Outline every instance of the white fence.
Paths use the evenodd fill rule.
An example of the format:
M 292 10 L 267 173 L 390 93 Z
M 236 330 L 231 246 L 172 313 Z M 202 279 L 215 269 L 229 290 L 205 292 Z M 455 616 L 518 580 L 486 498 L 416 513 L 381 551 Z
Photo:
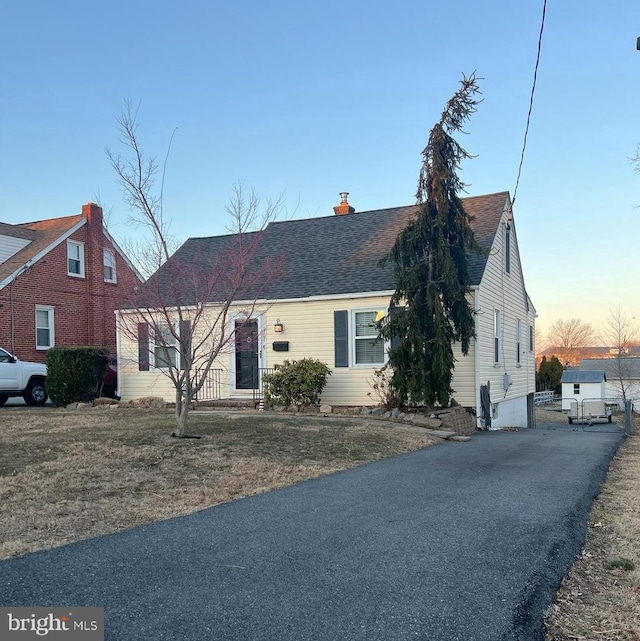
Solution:
M 534 397 L 534 403 L 536 406 L 554 402 L 556 400 L 554 392 L 551 390 L 546 390 L 548 391 L 535 392 Z

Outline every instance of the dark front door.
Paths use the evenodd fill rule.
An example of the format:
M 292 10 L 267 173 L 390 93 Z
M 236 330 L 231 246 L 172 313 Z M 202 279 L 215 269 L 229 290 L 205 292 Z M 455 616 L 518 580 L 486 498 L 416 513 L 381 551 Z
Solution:
M 235 321 L 235 355 L 236 377 L 236 389 L 257 389 L 258 363 L 258 324 L 256 319 L 252 319 L 245 321 Z

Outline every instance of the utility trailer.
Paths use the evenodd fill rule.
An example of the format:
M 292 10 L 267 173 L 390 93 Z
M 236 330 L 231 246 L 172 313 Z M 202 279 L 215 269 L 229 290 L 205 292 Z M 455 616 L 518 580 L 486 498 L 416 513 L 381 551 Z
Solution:
M 584 399 L 580 401 L 573 399 L 563 399 L 562 410 L 567 415 L 569 424 L 574 422 L 593 424 L 594 420 L 606 420 L 611 424 L 614 411 L 618 404 L 617 401 L 609 402 L 605 399 Z

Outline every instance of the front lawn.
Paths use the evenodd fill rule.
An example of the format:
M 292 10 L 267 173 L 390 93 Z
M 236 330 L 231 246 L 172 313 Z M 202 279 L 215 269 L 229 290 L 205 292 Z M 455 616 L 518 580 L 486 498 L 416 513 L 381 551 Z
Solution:
M 117 409 L 41 410 L 3 408 L 0 412 L 0 559 L 189 513 L 227 501 L 267 491 L 435 443 L 435 438 L 402 430 L 391 423 L 264 413 L 217 412 L 195 413 L 190 416 L 189 432 L 200 439 L 172 439 L 173 414 L 162 410 Z

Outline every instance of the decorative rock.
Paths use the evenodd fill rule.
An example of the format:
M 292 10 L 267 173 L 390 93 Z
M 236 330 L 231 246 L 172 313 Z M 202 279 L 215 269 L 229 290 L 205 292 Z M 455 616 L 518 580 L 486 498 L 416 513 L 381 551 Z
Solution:
M 325 404 L 321 404 L 320 407 L 320 412 L 326 414 L 331 414 L 333 409 L 331 405 Z
M 461 442 L 467 442 L 471 440 L 471 436 L 459 435 L 454 435 L 456 436 L 451 436 L 448 440 L 452 441 Z
M 398 408 L 394 408 L 391 412 L 391 418 L 393 419 L 397 419 L 400 413 L 400 411 Z
M 320 409 L 319 406 L 315 405 L 307 405 L 309 406 L 304 406 L 300 408 L 301 413 L 312 414 L 316 414 L 320 413 Z
M 383 418 L 391 418 L 392 412 L 390 411 L 386 411 L 383 416 L 385 417 Z
M 380 416 L 385 415 L 385 411 L 384 408 L 380 407 L 377 407 L 372 410 L 371 414 L 376 416 Z
M 438 429 L 442 427 L 443 423 L 440 419 L 436 418 L 432 418 L 422 415 L 416 415 L 413 421 L 414 425 L 422 426 L 431 429 Z
M 73 402 L 66 405 L 66 409 L 77 409 L 78 405 L 78 403 L 77 402 Z
M 403 418 L 404 421 L 409 423 L 413 423 L 415 419 L 415 415 L 413 414 L 405 414 Z
M 360 414 L 365 415 L 369 415 L 373 412 L 372 411 L 370 408 L 366 407 L 362 407 L 360 411 Z

